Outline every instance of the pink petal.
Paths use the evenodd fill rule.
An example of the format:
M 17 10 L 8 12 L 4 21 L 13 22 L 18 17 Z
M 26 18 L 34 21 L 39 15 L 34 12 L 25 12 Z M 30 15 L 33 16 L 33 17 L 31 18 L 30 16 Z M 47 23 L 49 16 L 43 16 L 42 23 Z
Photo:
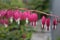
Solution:
M 32 13 L 34 14 L 31 14 L 33 19 L 34 22 L 35 20 L 35 23 L 38 19 L 38 15 L 36 13 Z
M 44 25 L 46 20 L 45 16 L 43 16 L 42 19 L 42 24 Z
M 50 18 L 47 18 L 46 21 L 47 28 L 48 27 L 50 26 Z
M 20 18 L 19 12 L 20 13 L 17 9 L 16 11 L 15 9 L 14 14 L 13 16 L 16 21 L 19 17 Z
M 5 16 L 7 11 L 5 10 L 0 10 L 0 18 L 4 17 Z
M 1 19 L 0 22 L 2 24 L 8 24 L 8 20 L 6 19 Z
M 53 25 L 57 25 L 57 20 L 55 19 L 53 19 Z
M 11 9 L 7 10 L 6 18 L 7 17 L 8 18 L 13 17 L 13 11 L 14 10 Z
M 31 14 L 31 12 L 29 11 L 24 11 L 23 13 L 25 17 L 26 20 L 27 17 L 28 19 Z

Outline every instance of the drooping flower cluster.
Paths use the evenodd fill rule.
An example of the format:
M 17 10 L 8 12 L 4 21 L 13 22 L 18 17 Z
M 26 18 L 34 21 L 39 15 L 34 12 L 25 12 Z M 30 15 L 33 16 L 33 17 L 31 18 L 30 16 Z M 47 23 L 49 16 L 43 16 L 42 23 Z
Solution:
M 0 24 L 2 24 L 6 26 L 4 27 L 8 27 L 10 21 L 10 23 L 14 23 L 13 22 L 14 19 L 15 21 L 18 25 L 20 25 L 20 21 L 23 20 L 25 20 L 26 24 L 31 23 L 32 26 L 36 26 L 38 18 L 38 17 L 37 13 L 32 13 L 31 11 L 27 10 L 23 12 L 17 9 L 15 10 L 10 9 L 6 10 L 0 10 Z M 46 27 L 48 31 L 50 27 L 50 18 L 47 18 L 44 16 L 43 15 L 41 21 L 42 19 L 41 23 L 42 21 L 42 29 L 44 29 L 46 23 Z M 56 29 L 57 21 L 55 18 L 53 21 L 53 27 L 51 28 Z
M 48 31 L 50 30 L 50 26 L 51 22 L 50 24 L 50 18 L 46 18 L 45 16 L 42 16 L 42 29 L 44 29 L 46 23 L 46 27 Z M 52 29 L 55 30 L 57 25 L 57 20 L 55 19 L 53 19 L 53 24 Z
M 38 15 L 35 13 L 30 12 L 32 11 L 27 10 L 23 12 L 17 9 L 15 10 L 9 9 L 7 10 L 0 10 L 0 23 L 6 26 L 7 25 L 8 26 L 10 21 L 10 23 L 14 23 L 13 22 L 14 19 L 15 21 L 18 25 L 20 25 L 20 21 L 23 20 L 25 20 L 27 25 L 29 21 L 30 22 L 34 25 L 32 26 L 36 26 L 36 23 L 38 19 Z M 5 20 L 6 18 L 7 20 L 8 21 Z

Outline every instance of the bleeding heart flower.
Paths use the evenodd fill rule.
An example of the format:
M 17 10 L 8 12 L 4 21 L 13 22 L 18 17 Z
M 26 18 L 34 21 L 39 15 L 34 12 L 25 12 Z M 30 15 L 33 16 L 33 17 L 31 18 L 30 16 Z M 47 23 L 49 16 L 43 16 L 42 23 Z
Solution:
M 9 23 L 7 19 L 1 19 L 0 22 L 2 24 L 6 27 L 8 27 L 8 23 Z
M 13 16 L 15 20 L 19 19 L 20 17 L 19 12 L 20 11 L 16 10 L 15 9 L 14 14 Z
M 29 17 L 29 21 L 32 22 L 33 22 L 33 16 L 31 14 Z
M 44 27 L 46 19 L 44 15 L 42 18 L 42 29 L 44 29 Z
M 0 18 L 4 17 L 6 14 L 7 10 L 0 10 Z
M 32 14 L 33 18 L 33 20 L 35 23 L 38 19 L 38 15 L 35 13 Z
M 7 12 L 6 17 L 9 18 L 13 17 L 13 11 L 14 10 L 11 9 L 7 10 Z
M 57 20 L 55 18 L 53 21 L 53 25 L 57 25 Z
M 13 21 L 13 10 L 12 9 L 8 9 L 6 13 L 8 13 L 4 16 L 6 16 L 6 18 L 10 19 L 11 24 Z
M 2 19 L 0 19 L 0 24 L 4 24 L 4 20 Z
M 31 12 L 30 11 L 26 11 L 22 14 L 24 14 L 26 20 L 26 24 L 28 24 L 29 17 L 31 14 Z
M 55 30 L 56 29 L 57 21 L 55 18 L 53 21 L 53 29 Z
M 31 22 L 33 26 L 36 26 L 36 23 L 38 19 L 38 15 L 35 13 L 31 14 L 31 16 L 29 18 L 30 23 Z
M 19 25 L 20 24 L 20 20 L 22 20 L 24 15 L 23 15 L 21 11 L 17 10 L 16 11 L 15 9 L 14 14 L 13 16 L 15 20 L 18 24 Z
M 46 21 L 47 30 L 49 30 L 50 22 L 50 18 L 47 18 Z
M 28 17 L 29 19 L 29 17 L 31 14 L 31 12 L 29 11 L 24 11 L 23 13 L 27 19 Z
M 20 15 L 20 20 L 25 20 L 26 18 L 24 14 L 22 12 Z

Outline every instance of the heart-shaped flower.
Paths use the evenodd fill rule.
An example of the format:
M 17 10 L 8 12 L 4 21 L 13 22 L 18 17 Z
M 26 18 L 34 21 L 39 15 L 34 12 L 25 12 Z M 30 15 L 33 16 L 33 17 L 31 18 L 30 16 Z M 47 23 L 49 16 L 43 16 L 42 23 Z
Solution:
M 45 16 L 42 16 L 42 20 L 41 18 L 42 22 L 42 29 L 44 29 L 44 27 L 46 20 Z
M 50 18 L 47 18 L 46 21 L 47 30 L 49 30 L 50 24 Z
M 10 18 L 13 17 L 13 10 L 12 9 L 8 9 L 6 13 L 7 13 L 6 16 L 6 18 Z
M 9 22 L 8 21 L 7 19 L 0 19 L 0 24 L 2 24 L 6 27 L 8 27 Z
M 36 26 L 36 23 L 38 19 L 38 15 L 35 13 L 31 14 L 31 16 L 29 18 L 30 23 L 31 22 L 33 26 Z
M 55 19 L 53 19 L 53 28 L 55 31 L 57 24 L 57 20 Z
M 20 20 L 23 20 L 24 15 L 23 15 L 21 11 L 17 10 L 15 10 L 14 13 L 13 17 L 14 19 L 18 24 L 19 25 L 20 24 Z
M 23 13 L 25 17 L 26 23 L 27 25 L 28 23 L 29 17 L 31 14 L 31 12 L 27 10 L 28 11 L 24 11 Z
M 4 17 L 6 14 L 7 10 L 0 10 L 0 18 Z
M 16 10 L 12 13 L 14 13 L 13 17 L 15 21 L 16 20 L 20 18 L 19 12 L 20 14 L 19 10 Z

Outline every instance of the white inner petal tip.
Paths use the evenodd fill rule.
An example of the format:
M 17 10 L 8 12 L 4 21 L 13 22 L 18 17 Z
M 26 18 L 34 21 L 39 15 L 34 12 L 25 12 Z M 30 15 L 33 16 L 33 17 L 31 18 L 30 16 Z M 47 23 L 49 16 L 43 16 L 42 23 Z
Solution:
M 26 18 L 26 24 L 28 24 L 28 18 Z
M 10 20 L 11 24 L 13 22 L 13 18 L 11 16 Z
M 19 26 L 20 22 L 20 19 L 17 19 L 16 21 L 18 24 Z
M 3 25 L 6 27 L 8 27 L 8 25 L 6 24 Z

